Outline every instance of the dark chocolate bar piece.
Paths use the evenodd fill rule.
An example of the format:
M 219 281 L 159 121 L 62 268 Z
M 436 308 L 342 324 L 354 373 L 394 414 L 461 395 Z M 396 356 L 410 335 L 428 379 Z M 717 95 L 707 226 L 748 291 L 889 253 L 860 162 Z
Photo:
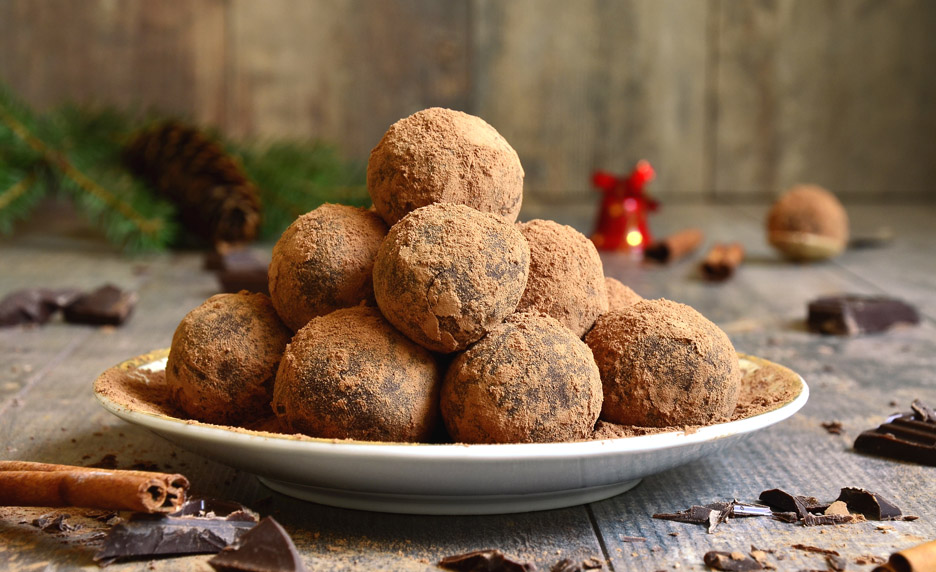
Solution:
M 205 259 L 205 268 L 216 271 L 216 275 L 223 292 L 234 293 L 244 290 L 269 294 L 268 273 L 268 264 L 260 260 L 248 248 L 235 248 L 209 253 Z
M 77 289 L 67 288 L 59 289 L 37 288 L 31 288 L 16 291 L 9 294 L 0 301 L 0 327 L 24 324 L 45 324 L 58 311 L 75 301 L 82 294 Z
M 438 564 L 440 568 L 462 572 L 532 572 L 536 570 L 534 563 L 517 561 L 505 556 L 500 550 L 492 549 L 490 550 L 480 550 L 458 555 L 444 557 Z
M 251 572 L 255 571 L 302 572 L 306 570 L 296 548 L 288 534 L 276 520 L 271 517 L 265 517 L 255 527 L 241 537 L 236 544 L 223 550 L 209 560 L 208 564 L 218 572 Z
M 136 294 L 132 292 L 126 292 L 113 285 L 105 285 L 87 295 L 83 296 L 64 308 L 64 317 L 67 322 L 96 325 L 120 325 L 127 319 L 136 304 L 137 298 Z
M 808 305 L 808 328 L 814 332 L 837 335 L 852 335 L 882 332 L 901 324 L 918 324 L 920 320 L 917 310 L 912 306 L 899 300 L 882 296 L 843 295 L 824 297 L 811 301 Z
M 158 556 L 216 553 L 235 542 L 257 525 L 255 520 L 243 519 L 239 511 L 234 518 L 157 515 L 135 514 L 128 522 L 114 526 L 108 534 L 101 549 L 93 558 L 104 566 L 118 560 L 148 559 Z
M 838 500 L 845 502 L 850 512 L 862 514 L 869 520 L 877 520 L 881 521 L 892 520 L 901 520 L 903 515 L 899 507 L 879 494 L 855 487 L 848 487 L 841 489 Z
M 909 415 L 904 415 L 892 419 L 876 428 L 862 432 L 856 439 L 854 446 L 854 450 L 874 455 L 891 458 L 929 466 L 936 466 L 936 423 L 921 422 Z

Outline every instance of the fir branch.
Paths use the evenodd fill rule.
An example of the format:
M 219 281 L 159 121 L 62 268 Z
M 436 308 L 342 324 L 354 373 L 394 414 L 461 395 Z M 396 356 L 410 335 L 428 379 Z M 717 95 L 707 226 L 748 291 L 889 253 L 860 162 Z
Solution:
M 6 170 L 0 174 L 0 233 L 7 234 L 12 232 L 14 223 L 18 220 L 24 219 L 43 196 L 44 190 L 37 182 L 38 177 L 35 172 L 30 172 L 20 177 L 10 171 Z
M 7 102 L 5 97 L 0 103 L 0 121 L 14 134 L 42 157 L 43 161 L 60 176 L 59 183 L 62 189 L 68 191 L 90 217 L 102 223 L 107 237 L 131 250 L 163 248 L 175 233 L 175 228 L 165 216 L 172 213 L 167 204 L 148 200 L 145 192 L 134 191 L 134 184 L 130 177 L 109 176 L 111 183 L 123 183 L 124 189 L 108 188 L 76 166 L 75 161 L 82 152 L 91 153 L 99 151 L 101 147 L 84 144 L 66 129 L 59 129 L 63 145 L 71 144 L 71 154 L 61 152 L 38 137 L 3 104 Z M 96 155 L 90 163 L 89 168 L 102 159 Z M 106 173 L 107 168 L 98 170 L 100 175 Z M 112 151 L 111 155 L 120 156 Z M 115 140 L 115 148 L 119 148 Z

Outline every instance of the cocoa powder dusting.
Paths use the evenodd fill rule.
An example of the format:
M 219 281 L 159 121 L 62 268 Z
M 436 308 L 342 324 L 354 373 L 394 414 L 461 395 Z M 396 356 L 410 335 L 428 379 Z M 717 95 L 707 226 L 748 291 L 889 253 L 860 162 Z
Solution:
M 295 332 L 314 317 L 326 314 L 334 310 L 361 304 L 374 304 L 372 273 L 375 256 L 388 230 L 382 219 L 375 213 L 366 209 L 342 205 L 325 204 L 298 218 L 284 232 L 274 247 L 269 272 L 270 294 L 277 311 L 283 320 Z
M 430 350 L 445 353 L 461 350 L 482 337 L 487 330 L 515 311 L 527 281 L 530 261 L 529 246 L 519 230 L 496 216 L 461 205 L 437 203 L 413 211 L 392 228 L 378 251 L 373 276 L 377 304 L 389 322 L 415 342 Z
M 414 209 L 438 202 L 463 204 L 484 212 L 493 213 L 512 223 L 517 219 L 521 205 L 524 173 L 516 152 L 498 132 L 482 119 L 459 111 L 440 108 L 430 108 L 418 112 L 393 124 L 370 154 L 367 171 L 367 186 L 375 208 L 389 225 L 393 225 Z
M 273 378 L 291 333 L 279 319 L 269 298 L 265 294 L 242 292 L 235 294 L 220 294 L 211 297 L 184 317 L 173 335 L 172 346 L 166 367 L 167 388 L 175 403 L 191 417 L 207 422 L 224 424 L 244 422 L 265 413 L 264 403 L 272 396 Z
M 719 328 L 689 306 L 666 300 L 643 300 L 618 312 L 610 312 L 601 316 L 586 338 L 601 373 L 605 399 L 601 417 L 618 424 L 645 426 L 674 426 L 709 423 L 727 420 L 734 411 L 739 391 L 740 371 L 737 357 L 729 338 Z
M 621 310 L 631 305 L 644 299 L 641 295 L 638 294 L 628 286 L 616 279 L 611 277 L 605 277 L 605 281 L 608 300 L 608 311 L 612 311 Z
M 414 442 L 427 440 L 438 420 L 438 393 L 441 376 L 434 358 L 429 352 L 408 340 L 387 322 L 376 308 L 360 306 L 341 310 L 313 319 L 297 333 L 287 348 L 277 374 L 271 407 L 286 429 L 316 437 L 381 441 Z
M 592 326 L 597 318 L 608 309 L 608 298 L 601 259 L 593 242 L 572 227 L 547 220 L 538 219 L 517 225 L 530 246 L 530 270 L 526 288 L 517 308 L 518 312 L 542 312 L 556 319 L 579 337 L 583 336 Z
M 481 340 L 459 355 L 450 366 L 443 382 L 441 404 L 443 418 L 451 436 L 456 442 L 475 443 L 510 443 L 557 442 L 584 439 L 590 434 L 601 409 L 602 394 L 600 377 L 589 348 L 570 331 L 550 316 L 519 312 L 494 328 Z

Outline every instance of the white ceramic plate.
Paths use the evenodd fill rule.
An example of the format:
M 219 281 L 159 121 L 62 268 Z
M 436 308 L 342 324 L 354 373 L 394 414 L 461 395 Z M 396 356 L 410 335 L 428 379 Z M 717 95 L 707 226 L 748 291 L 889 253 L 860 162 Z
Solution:
M 808 387 L 799 375 L 781 366 L 752 356 L 741 356 L 742 368 L 748 373 L 762 368 L 800 389 L 791 400 L 776 409 L 755 416 L 696 429 L 625 438 L 567 443 L 486 445 L 378 443 L 316 439 L 231 429 L 144 411 L 110 397 L 99 384 L 106 375 L 116 372 L 130 383 L 146 383 L 151 374 L 165 369 L 167 350 L 159 350 L 117 365 L 102 376 L 95 385 L 96 396 L 105 408 L 127 422 L 140 425 L 185 448 L 225 464 L 256 474 L 263 484 L 283 494 L 328 505 L 374 511 L 421 514 L 496 514 L 560 508 L 601 500 L 627 491 L 647 476 L 714 454 L 758 431 L 794 415 L 808 400 Z

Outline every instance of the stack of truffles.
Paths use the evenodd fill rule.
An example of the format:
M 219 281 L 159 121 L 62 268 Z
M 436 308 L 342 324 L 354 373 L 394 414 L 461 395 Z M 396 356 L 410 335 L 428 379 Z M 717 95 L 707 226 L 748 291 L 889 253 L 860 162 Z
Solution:
M 244 293 L 215 295 L 185 317 L 175 332 L 167 366 L 167 380 L 175 405 L 197 421 L 248 426 L 273 412 L 282 430 L 324 438 L 406 442 L 515 443 L 575 441 L 591 438 L 599 418 L 609 423 L 653 427 L 706 424 L 730 418 L 737 402 L 741 378 L 737 356 L 726 334 L 690 307 L 666 300 L 645 300 L 620 282 L 604 276 L 601 259 L 591 241 L 574 229 L 545 219 L 516 223 L 522 200 L 523 172 L 518 156 L 504 138 L 482 119 L 457 111 L 431 107 L 393 124 L 370 155 L 366 179 L 374 209 L 326 204 L 298 218 L 275 244 L 269 275 L 270 295 Z

